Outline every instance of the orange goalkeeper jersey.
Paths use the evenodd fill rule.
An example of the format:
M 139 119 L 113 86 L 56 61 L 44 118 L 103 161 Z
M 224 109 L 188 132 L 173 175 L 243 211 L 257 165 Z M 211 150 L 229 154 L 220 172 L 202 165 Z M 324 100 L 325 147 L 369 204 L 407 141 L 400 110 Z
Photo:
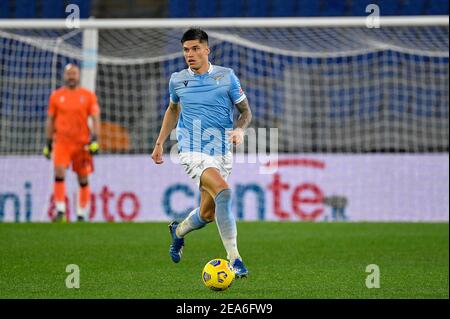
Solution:
M 99 114 L 99 109 L 96 94 L 82 87 L 77 87 L 76 89 L 72 90 L 65 87 L 61 87 L 52 93 L 49 100 L 48 114 L 54 117 L 55 132 L 54 137 L 55 142 L 60 142 L 65 143 L 70 142 L 86 144 L 89 143 L 90 137 L 90 133 L 88 125 L 88 116 Z

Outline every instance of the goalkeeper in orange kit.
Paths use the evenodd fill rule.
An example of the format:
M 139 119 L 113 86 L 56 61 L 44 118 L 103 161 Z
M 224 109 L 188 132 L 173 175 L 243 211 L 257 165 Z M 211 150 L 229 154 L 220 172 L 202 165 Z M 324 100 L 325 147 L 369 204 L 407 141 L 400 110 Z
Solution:
M 68 64 L 64 71 L 64 86 L 52 92 L 49 102 L 46 130 L 47 143 L 43 150 L 43 154 L 49 159 L 53 157 L 54 171 L 54 190 L 53 194 L 56 210 L 54 221 L 64 221 L 66 210 L 65 174 L 67 169 L 71 164 L 73 171 L 77 174 L 79 186 L 77 209 L 77 221 L 83 221 L 88 219 L 88 210 L 90 197 L 89 176 L 94 171 L 92 155 L 97 154 L 99 147 L 100 120 L 99 109 L 96 94 L 80 86 L 80 70 L 76 65 Z M 93 119 L 92 132 L 88 127 L 88 117 Z

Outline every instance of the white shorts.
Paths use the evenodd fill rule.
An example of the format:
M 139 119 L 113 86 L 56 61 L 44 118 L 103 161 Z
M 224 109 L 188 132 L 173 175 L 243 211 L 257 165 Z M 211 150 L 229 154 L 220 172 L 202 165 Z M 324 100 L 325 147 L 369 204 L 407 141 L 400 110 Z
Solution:
M 197 186 L 200 186 L 200 178 L 204 170 L 211 167 L 218 169 L 222 177 L 226 180 L 231 173 L 232 169 L 232 153 L 230 152 L 224 155 L 216 156 L 212 156 L 199 152 L 181 152 L 177 155 L 179 156 L 180 163 L 184 168 L 187 174 L 196 182 Z

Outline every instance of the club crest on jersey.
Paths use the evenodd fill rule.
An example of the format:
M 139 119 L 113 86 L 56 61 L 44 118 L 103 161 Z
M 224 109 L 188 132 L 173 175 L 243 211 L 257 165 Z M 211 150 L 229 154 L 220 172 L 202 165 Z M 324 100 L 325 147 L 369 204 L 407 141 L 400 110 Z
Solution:
M 63 96 L 60 97 L 60 102 L 63 103 L 65 99 L 65 97 Z
M 217 76 L 213 77 L 213 78 L 216 82 L 218 86 L 219 84 L 219 80 L 224 76 L 221 75 Z
M 184 86 L 186 87 L 187 86 L 189 81 L 183 81 Z

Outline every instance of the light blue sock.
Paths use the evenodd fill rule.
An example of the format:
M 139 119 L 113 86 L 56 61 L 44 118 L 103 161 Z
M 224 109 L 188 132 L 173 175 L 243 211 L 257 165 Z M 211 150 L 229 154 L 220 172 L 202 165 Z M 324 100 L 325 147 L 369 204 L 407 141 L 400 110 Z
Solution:
M 208 223 L 202 219 L 200 215 L 200 211 L 199 207 L 190 212 L 188 216 L 188 217 L 183 220 L 178 226 L 176 230 L 176 235 L 181 238 L 185 236 L 188 233 L 194 230 L 202 228 Z
M 217 226 L 224 246 L 227 252 L 227 257 L 230 261 L 234 261 L 235 258 L 240 258 L 239 253 L 237 247 L 237 231 L 236 222 L 233 214 L 231 210 L 231 189 L 224 189 L 216 195 L 215 199 L 215 217 Z

